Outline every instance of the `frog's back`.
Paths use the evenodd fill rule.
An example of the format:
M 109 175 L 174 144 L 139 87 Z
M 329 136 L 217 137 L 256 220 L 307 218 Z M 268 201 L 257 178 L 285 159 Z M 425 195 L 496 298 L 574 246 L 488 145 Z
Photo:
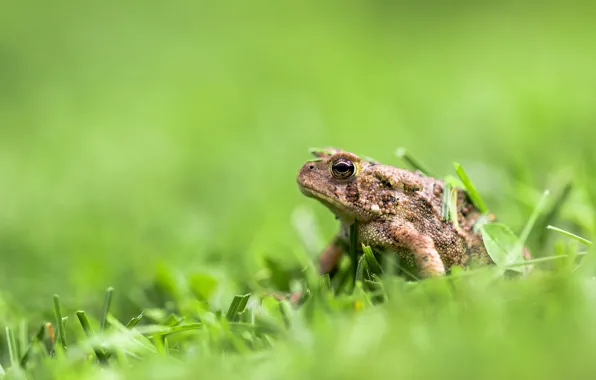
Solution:
M 485 248 L 480 231 L 476 231 L 474 227 L 482 213 L 474 206 L 466 192 L 456 187 L 456 203 L 457 216 L 446 219 L 443 214 L 443 208 L 444 182 L 432 177 L 424 176 L 417 172 L 410 172 L 412 180 L 417 179 L 421 184 L 421 188 L 409 199 L 410 205 L 405 207 L 410 209 L 410 213 L 418 216 L 411 219 L 416 228 L 432 238 L 444 264 L 447 269 L 454 265 L 465 266 L 474 261 L 484 264 L 493 263 Z
M 472 261 L 476 261 L 483 264 L 490 264 L 492 261 L 485 248 L 481 232 L 475 226 L 482 214 L 473 203 L 466 192 L 459 188 L 455 188 L 456 196 L 456 204 L 455 208 L 457 215 L 450 215 L 448 221 L 443 214 L 443 202 L 445 187 L 443 181 L 438 180 L 430 177 L 426 177 L 427 190 L 425 196 L 430 197 L 433 207 L 434 212 L 445 227 L 445 231 L 451 231 L 445 235 L 450 239 L 445 239 L 442 235 L 437 236 L 435 243 L 439 252 L 448 266 L 455 265 L 467 265 Z M 465 250 L 462 255 L 460 251 L 456 253 L 454 258 L 453 246 L 448 242 L 454 240 L 453 235 L 457 235 L 457 238 L 462 242 L 462 246 Z

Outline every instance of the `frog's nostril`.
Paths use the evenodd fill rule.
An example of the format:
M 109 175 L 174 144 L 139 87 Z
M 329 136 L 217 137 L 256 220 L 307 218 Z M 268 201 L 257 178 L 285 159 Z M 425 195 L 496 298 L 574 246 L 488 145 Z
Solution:
M 309 169 L 311 170 L 314 169 L 314 165 L 309 165 Z

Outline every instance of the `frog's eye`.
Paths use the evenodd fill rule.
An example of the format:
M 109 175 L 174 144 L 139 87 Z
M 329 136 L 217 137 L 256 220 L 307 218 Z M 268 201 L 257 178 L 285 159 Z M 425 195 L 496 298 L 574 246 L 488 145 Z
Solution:
M 339 158 L 333 162 L 331 166 L 331 172 L 333 176 L 338 179 L 346 179 L 354 175 L 356 169 L 354 163 L 348 159 L 344 158 Z

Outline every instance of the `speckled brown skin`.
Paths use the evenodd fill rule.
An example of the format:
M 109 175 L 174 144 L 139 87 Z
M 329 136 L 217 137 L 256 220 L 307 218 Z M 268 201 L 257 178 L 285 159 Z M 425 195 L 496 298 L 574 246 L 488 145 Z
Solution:
M 473 226 L 481 214 L 473 205 L 464 191 L 457 188 L 457 222 L 444 220 L 441 216 L 443 185 L 442 181 L 424 175 L 362 159 L 355 154 L 335 149 L 313 152 L 318 159 L 306 162 L 301 169 L 297 178 L 300 189 L 307 196 L 317 199 L 333 212 L 341 222 L 340 232 L 321 255 L 319 262 L 321 273 L 329 273 L 337 264 L 343 251 L 343 246 L 349 246 L 348 230 L 351 223 L 357 222 L 358 248 L 362 243 L 371 247 L 396 252 L 403 262 L 417 271 L 416 276 L 423 278 L 443 275 L 454 265 L 465 266 L 474 261 L 483 264 L 493 263 L 485 249 L 480 232 L 473 232 Z M 354 164 L 354 173 L 346 178 L 339 177 L 331 170 L 340 161 Z

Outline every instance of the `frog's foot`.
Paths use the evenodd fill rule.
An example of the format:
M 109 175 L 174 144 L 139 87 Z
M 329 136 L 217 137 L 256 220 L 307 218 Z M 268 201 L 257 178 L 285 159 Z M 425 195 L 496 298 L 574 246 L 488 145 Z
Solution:
M 266 296 L 270 296 L 274 298 L 278 301 L 282 301 L 287 300 L 291 304 L 298 307 L 303 298 L 304 294 L 302 291 L 295 291 L 290 293 L 275 291 L 267 291 L 262 295 Z
M 322 253 L 319 258 L 319 270 L 321 274 L 325 274 L 333 271 L 336 267 L 343 252 L 343 248 L 340 243 L 340 239 L 337 235 L 329 244 Z

